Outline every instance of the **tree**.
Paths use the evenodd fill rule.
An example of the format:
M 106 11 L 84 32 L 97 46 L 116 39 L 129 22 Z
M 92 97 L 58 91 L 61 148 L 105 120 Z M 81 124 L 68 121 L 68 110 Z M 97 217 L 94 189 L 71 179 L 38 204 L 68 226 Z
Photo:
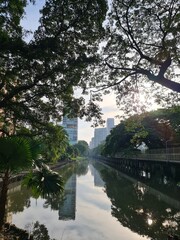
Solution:
M 145 141 L 149 139 L 148 138 L 152 137 L 151 142 L 151 146 L 149 146 L 150 148 L 167 147 L 167 143 L 168 141 L 168 145 L 178 145 L 180 142 L 180 135 L 179 127 L 180 121 L 179 114 L 180 108 L 178 107 L 172 108 L 174 107 L 166 109 L 161 109 L 147 113 L 142 119 L 142 123 L 147 131 L 148 131 L 148 134 L 146 139 L 144 139 Z M 157 144 L 156 139 L 160 139 L 161 141 L 161 145 Z M 160 144 L 159 140 L 158 141 Z
M 78 142 L 78 143 L 73 146 L 76 147 L 78 149 L 81 156 L 86 156 L 88 153 L 89 147 L 87 142 L 83 140 L 79 141 Z
M 74 98 L 74 88 L 77 86 L 84 89 L 86 85 L 86 79 L 88 67 L 97 60 L 96 54 L 98 45 L 98 41 L 101 37 L 103 32 L 102 23 L 105 17 L 107 6 L 105 0 L 94 0 L 66 1 L 48 0 L 41 11 L 41 15 L 39 28 L 35 32 L 31 41 L 27 43 L 24 39 L 28 33 L 20 24 L 20 22 L 24 16 L 24 9 L 28 1 L 19 0 L 17 1 L 8 1 L 2 0 L 0 6 L 1 11 L 0 20 L 0 61 L 1 65 L 0 74 L 0 91 L 1 127 L 0 131 L 7 135 L 13 132 L 6 128 L 7 122 L 11 124 L 15 129 L 19 126 L 27 125 L 31 126 L 34 131 L 44 126 L 50 119 L 59 120 L 63 114 L 74 114 L 82 116 L 85 115 L 89 118 L 88 114 L 93 109 L 91 101 L 86 109 L 84 106 L 84 98 Z M 101 116 L 97 111 L 97 117 Z
M 127 131 L 126 126 L 124 122 L 122 122 L 110 131 L 112 132 L 107 136 L 102 152 L 103 155 L 108 155 L 113 156 L 116 154 L 121 152 L 122 153 L 127 149 L 132 150 L 135 146 L 135 144 L 131 142 L 131 141 L 133 134 L 129 131 Z
M 161 109 L 154 111 L 144 113 L 139 115 L 135 115 L 130 117 L 116 126 L 116 127 L 112 129 L 111 133 L 106 139 L 102 153 L 104 155 L 109 155 L 113 156 L 118 153 L 126 153 L 126 150 L 131 151 L 136 149 L 144 142 L 148 148 L 151 149 L 163 148 L 167 147 L 167 141 L 171 141 L 174 145 L 179 144 L 180 140 L 179 133 L 179 126 L 180 122 L 179 113 L 179 108 L 171 108 L 169 109 Z
M 121 102 L 123 97 L 125 103 L 130 100 L 131 106 L 136 104 L 133 98 L 136 98 L 137 104 L 138 104 L 143 91 L 154 93 L 159 99 L 163 98 L 162 89 L 167 90 L 172 90 L 168 96 L 169 99 L 173 93 L 179 101 L 178 93 L 180 92 L 180 83 L 178 78 L 179 64 L 180 63 L 179 52 L 180 45 L 179 40 L 180 36 L 179 27 L 180 14 L 179 10 L 179 1 L 175 0 L 165 1 L 161 0 L 155 1 L 157 0 L 112 0 L 109 13 L 106 22 L 106 34 L 101 54 L 102 54 L 102 63 L 98 70 L 94 71 L 97 79 L 97 81 L 92 83 L 93 88 L 99 86 L 100 89 L 105 90 L 111 87 L 116 91 L 118 97 L 117 100 Z M 158 88 L 162 86 L 166 88 Z
M 48 162 L 57 162 L 65 152 L 68 146 L 68 137 L 66 131 L 60 126 L 56 126 L 51 123 L 49 124 L 48 125 L 46 130 L 41 137 L 40 135 L 39 138 L 42 143 L 42 157 Z

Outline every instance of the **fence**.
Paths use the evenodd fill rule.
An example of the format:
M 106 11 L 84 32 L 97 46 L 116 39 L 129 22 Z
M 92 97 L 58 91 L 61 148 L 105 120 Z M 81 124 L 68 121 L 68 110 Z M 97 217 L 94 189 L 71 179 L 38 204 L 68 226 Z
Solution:
M 177 148 L 171 148 L 155 149 L 147 150 L 146 152 L 142 153 L 134 153 L 130 152 L 125 154 L 120 154 L 120 153 L 115 155 L 116 158 L 129 159 L 141 160 L 158 161 L 162 161 L 173 162 L 180 163 L 180 147 L 175 147 Z

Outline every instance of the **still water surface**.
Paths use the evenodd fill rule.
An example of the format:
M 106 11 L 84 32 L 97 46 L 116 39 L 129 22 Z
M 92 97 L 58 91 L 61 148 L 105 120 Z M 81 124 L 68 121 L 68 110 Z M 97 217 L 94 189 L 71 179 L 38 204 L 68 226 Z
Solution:
M 32 197 L 30 192 L 25 189 L 20 190 L 20 186 L 10 190 L 9 197 L 9 216 L 18 227 L 26 229 L 31 232 L 35 222 L 47 228 L 50 237 L 57 240 L 134 240 L 157 239 L 165 240 L 168 233 L 180 233 L 180 200 L 167 196 L 128 176 L 112 169 L 101 164 L 93 164 L 83 163 L 83 165 L 75 166 L 68 166 L 62 169 L 60 173 L 64 176 L 65 182 L 65 190 L 64 197 L 58 197 L 54 199 L 36 199 Z

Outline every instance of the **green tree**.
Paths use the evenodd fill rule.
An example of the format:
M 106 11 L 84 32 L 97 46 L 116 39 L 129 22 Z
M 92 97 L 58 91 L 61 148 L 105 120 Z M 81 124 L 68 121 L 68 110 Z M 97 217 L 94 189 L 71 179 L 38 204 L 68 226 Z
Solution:
M 96 147 L 90 150 L 90 156 L 93 156 L 91 157 L 96 156 L 100 156 L 103 152 L 104 154 L 104 143 L 105 145 L 104 141 Z
M 54 126 L 53 124 L 49 124 L 46 130 L 43 134 L 42 137 L 39 137 L 41 142 L 42 142 L 42 157 L 48 162 L 52 161 L 53 162 L 57 162 L 60 158 L 65 152 L 68 146 L 68 138 L 67 134 L 63 128 L 64 127 L 58 126 Z
M 135 115 L 130 117 L 116 126 L 111 132 L 111 133 L 106 139 L 102 153 L 102 154 L 107 155 L 111 155 L 113 156 L 118 153 L 125 153 L 127 149 L 128 152 L 134 150 L 143 143 L 145 143 L 149 149 L 165 148 L 167 145 L 167 141 L 170 142 L 169 145 L 175 145 L 180 143 L 179 128 L 180 121 L 179 114 L 179 108 L 175 108 L 163 109 L 156 110 L 158 111 L 147 112 L 139 115 Z
M 73 146 L 76 147 L 78 150 L 80 155 L 82 156 L 86 156 L 88 153 L 89 147 L 87 142 L 83 140 L 79 140 L 81 141 L 77 141 L 79 142 Z
M 131 141 L 133 134 L 129 131 L 127 131 L 126 126 L 124 122 L 122 122 L 110 131 L 112 132 L 107 136 L 102 152 L 103 155 L 108 155 L 113 156 L 116 154 L 121 152 L 122 153 L 126 150 L 124 149 L 129 149 L 130 151 L 130 147 L 132 150 L 135 146 L 135 144 L 131 142 Z
M 63 114 L 74 114 L 82 116 L 86 115 L 88 119 L 91 115 L 87 112 L 94 112 L 91 101 L 87 106 L 87 110 L 84 106 L 84 97 L 74 98 L 74 87 L 78 86 L 85 92 L 87 71 L 91 64 L 97 61 L 97 55 L 98 41 L 101 37 L 103 33 L 102 23 L 105 18 L 107 7 L 105 0 L 93 0 L 67 1 L 47 0 L 42 10 L 38 28 L 34 33 L 30 43 L 24 40 L 28 32 L 20 26 L 20 22 L 25 15 L 24 10 L 28 1 L 21 0 L 15 1 L 7 1 L 3 0 L 0 4 L 1 13 L 0 18 L 0 62 L 1 66 L 0 71 L 0 91 L 1 127 L 0 131 L 7 135 L 13 130 L 6 127 L 8 121 L 14 128 L 30 125 L 34 131 L 48 123 L 50 119 L 59 120 Z M 99 113 L 93 113 L 99 117 Z

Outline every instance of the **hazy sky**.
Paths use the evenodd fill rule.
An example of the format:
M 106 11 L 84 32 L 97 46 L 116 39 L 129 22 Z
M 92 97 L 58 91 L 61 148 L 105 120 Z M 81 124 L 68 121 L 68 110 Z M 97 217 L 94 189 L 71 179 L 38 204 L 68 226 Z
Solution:
M 38 0 L 35 5 L 31 4 L 30 3 L 26 9 L 26 15 L 21 23 L 24 28 L 28 30 L 32 30 L 33 31 L 37 29 L 38 25 L 39 25 L 38 20 L 40 16 L 39 11 L 39 9 L 41 9 L 45 2 L 45 0 Z M 112 118 L 120 114 L 120 113 L 116 107 L 115 98 L 115 97 L 111 92 L 111 94 L 104 96 L 104 100 L 100 104 L 100 106 L 104 115 L 103 118 L 105 120 L 108 118 Z M 79 140 L 84 140 L 88 142 L 89 144 L 89 142 L 93 136 L 94 132 L 94 128 L 91 127 L 92 123 L 83 121 L 85 120 L 79 120 L 78 139 Z M 115 123 L 117 124 L 119 119 L 115 119 Z M 30 41 L 31 37 L 31 36 L 27 37 Z
M 103 119 L 106 121 L 107 118 L 115 118 L 115 124 L 118 124 L 119 120 L 114 116 L 120 115 L 120 111 L 117 109 L 115 100 L 115 96 L 112 92 L 111 94 L 107 95 L 104 96 L 103 100 L 104 101 L 99 104 L 102 109 L 103 115 Z M 79 119 L 79 124 L 78 139 L 80 140 L 84 140 L 88 142 L 90 141 L 94 134 L 94 128 L 91 127 L 92 123 L 86 122 L 82 120 Z M 104 126 L 100 126 L 98 127 L 102 127 Z

